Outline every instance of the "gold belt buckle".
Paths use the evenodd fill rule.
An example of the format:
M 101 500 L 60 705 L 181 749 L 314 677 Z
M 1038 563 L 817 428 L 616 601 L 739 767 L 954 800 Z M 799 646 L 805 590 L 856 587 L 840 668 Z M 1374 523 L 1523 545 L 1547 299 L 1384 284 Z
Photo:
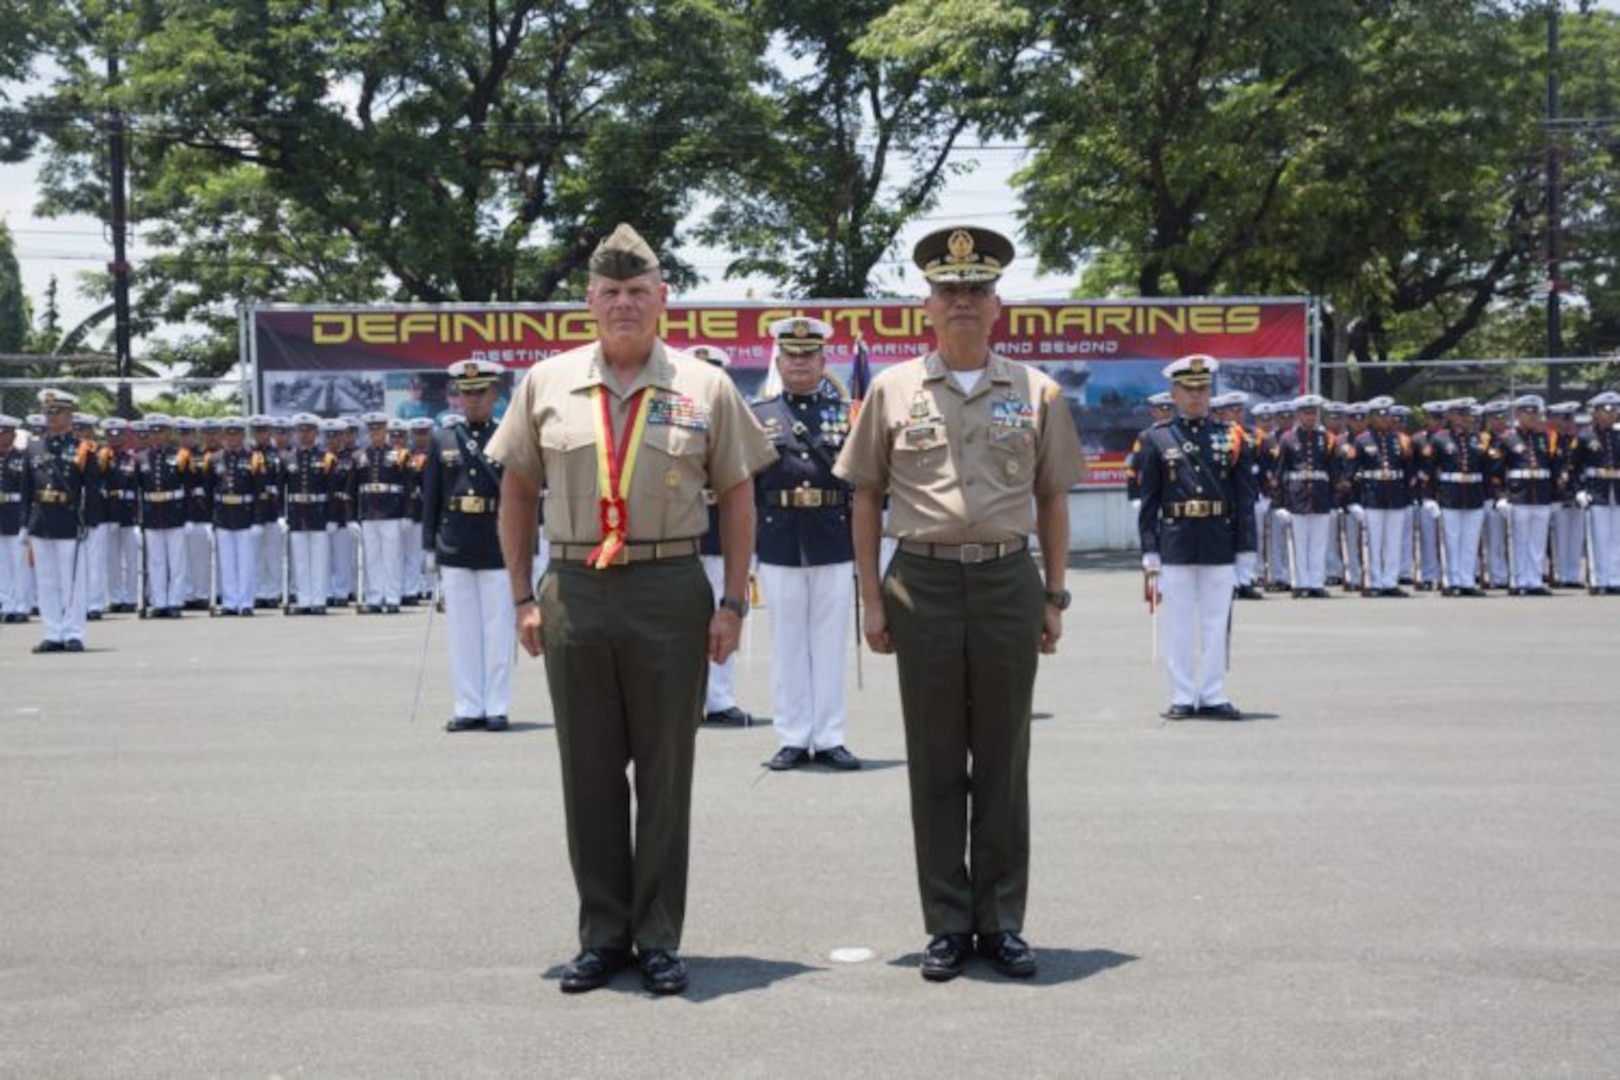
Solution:
M 979 563 L 985 560 L 986 545 L 979 543 L 961 544 L 958 554 L 959 561 L 963 563 Z
M 800 488 L 793 491 L 792 504 L 795 508 L 819 508 L 823 501 L 823 494 L 821 490 Z

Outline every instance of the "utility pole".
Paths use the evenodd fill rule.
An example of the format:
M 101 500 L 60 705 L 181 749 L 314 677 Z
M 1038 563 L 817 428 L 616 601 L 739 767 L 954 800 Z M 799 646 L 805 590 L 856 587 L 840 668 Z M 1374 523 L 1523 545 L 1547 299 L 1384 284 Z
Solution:
M 1559 26 L 1560 0 L 1550 0 L 1548 12 L 1547 50 L 1547 123 L 1546 196 L 1548 220 L 1546 246 L 1548 282 L 1547 313 L 1547 357 L 1555 361 L 1563 356 L 1560 295 L 1562 288 L 1560 255 L 1561 207 L 1560 143 L 1562 136 L 1558 123 L 1560 116 L 1559 93 Z M 1547 391 L 1554 400 L 1562 395 L 1562 366 L 1552 362 L 1548 367 Z
M 132 378 L 132 366 L 129 282 L 130 267 L 126 255 L 127 210 L 126 125 L 123 111 L 114 105 L 108 118 L 110 181 L 111 236 L 113 249 L 113 259 L 108 268 L 112 280 L 115 327 L 115 347 L 119 385 L 117 397 L 117 412 L 123 417 L 132 418 L 134 414 L 131 390 L 128 380 Z M 107 64 L 109 94 L 119 86 L 119 69 L 116 47 L 109 45 Z

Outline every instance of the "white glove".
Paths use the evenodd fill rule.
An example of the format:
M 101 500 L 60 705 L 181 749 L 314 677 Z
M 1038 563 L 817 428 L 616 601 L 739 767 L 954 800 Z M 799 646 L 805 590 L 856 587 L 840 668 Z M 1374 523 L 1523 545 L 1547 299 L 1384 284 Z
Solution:
M 1285 526 L 1291 525 L 1292 518 L 1290 512 L 1285 509 L 1278 509 L 1274 511 L 1274 516 L 1277 521 Z
M 1501 498 L 1496 501 L 1495 506 L 1496 511 L 1504 517 L 1509 516 L 1511 509 L 1511 504 L 1507 498 Z
M 1132 514 L 1138 514 L 1140 511 L 1141 503 L 1141 499 L 1131 499 L 1128 504 Z
M 1359 522 L 1365 522 L 1366 515 L 1364 507 L 1357 503 L 1350 503 L 1347 509 L 1350 516 Z
M 437 570 L 436 552 L 425 550 L 423 564 L 425 572 L 431 573 Z
M 256 540 L 262 536 L 263 530 L 263 526 L 260 524 L 255 524 L 250 526 L 249 530 L 250 536 Z
M 1154 573 L 1159 571 L 1161 567 L 1161 558 L 1159 554 L 1155 553 L 1144 553 L 1142 557 L 1142 567 L 1145 572 Z
M 1421 502 L 1422 514 L 1431 521 L 1440 519 L 1440 508 L 1436 500 L 1430 499 L 1426 499 Z
M 1588 492 L 1583 490 L 1576 493 L 1574 500 L 1576 505 L 1583 510 L 1589 507 L 1592 503 L 1592 495 Z

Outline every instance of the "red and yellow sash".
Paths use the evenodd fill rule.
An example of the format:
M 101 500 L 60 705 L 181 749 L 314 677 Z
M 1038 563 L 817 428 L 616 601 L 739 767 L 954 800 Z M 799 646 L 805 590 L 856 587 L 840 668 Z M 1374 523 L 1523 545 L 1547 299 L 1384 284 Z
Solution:
M 606 569 L 624 545 L 628 535 L 628 513 L 627 500 L 640 446 L 646 425 L 647 411 L 642 408 L 648 390 L 644 386 L 630 398 L 628 418 L 619 445 L 615 447 L 612 437 L 610 392 L 599 384 L 594 391 L 598 406 L 595 422 L 597 441 L 597 465 L 602 541 L 591 553 L 590 562 L 598 569 Z

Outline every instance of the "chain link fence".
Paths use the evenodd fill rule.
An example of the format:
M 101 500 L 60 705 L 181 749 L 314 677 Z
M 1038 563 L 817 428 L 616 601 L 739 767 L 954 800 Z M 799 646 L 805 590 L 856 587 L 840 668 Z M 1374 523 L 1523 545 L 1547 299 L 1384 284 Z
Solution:
M 1320 392 L 1333 399 L 1350 403 L 1385 394 L 1414 407 L 1428 401 L 1472 397 L 1482 403 L 1530 394 L 1541 395 L 1549 404 L 1567 400 L 1583 403 L 1604 390 L 1620 390 L 1620 357 L 1440 360 L 1382 364 L 1328 363 L 1320 364 Z

